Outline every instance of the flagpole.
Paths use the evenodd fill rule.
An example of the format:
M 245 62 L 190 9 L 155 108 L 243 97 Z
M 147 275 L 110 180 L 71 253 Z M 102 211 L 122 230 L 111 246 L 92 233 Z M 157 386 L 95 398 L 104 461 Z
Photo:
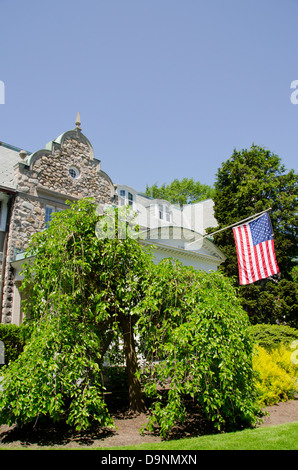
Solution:
M 247 218 L 230 225 L 219 230 L 203 236 L 199 238 L 193 242 L 191 242 L 188 246 L 193 245 L 191 244 L 195 243 L 200 240 L 206 238 L 223 231 L 230 228 L 234 227 L 253 218 L 261 215 L 273 209 L 271 208 L 269 208 L 259 213 L 257 213 Z

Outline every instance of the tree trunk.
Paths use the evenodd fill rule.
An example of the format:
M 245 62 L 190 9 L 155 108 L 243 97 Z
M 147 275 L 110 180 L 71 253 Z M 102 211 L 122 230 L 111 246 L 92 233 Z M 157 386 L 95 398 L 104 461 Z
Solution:
M 129 406 L 131 411 L 137 413 L 144 412 L 145 406 L 140 383 L 136 376 L 136 373 L 138 369 L 137 359 L 135 349 L 135 344 L 132 326 L 132 320 L 130 316 L 121 315 L 120 319 L 120 323 L 122 328 L 124 341 L 124 349 L 126 361 L 126 366 L 128 382 L 129 400 Z

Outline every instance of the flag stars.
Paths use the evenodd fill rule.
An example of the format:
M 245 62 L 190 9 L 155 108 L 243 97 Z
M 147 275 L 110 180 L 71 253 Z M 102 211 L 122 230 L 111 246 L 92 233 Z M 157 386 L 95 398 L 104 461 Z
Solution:
M 272 240 L 273 238 L 272 228 L 268 214 L 264 214 L 264 215 L 257 219 L 249 223 L 249 224 L 251 231 L 254 246 L 258 245 L 258 244 L 268 240 Z

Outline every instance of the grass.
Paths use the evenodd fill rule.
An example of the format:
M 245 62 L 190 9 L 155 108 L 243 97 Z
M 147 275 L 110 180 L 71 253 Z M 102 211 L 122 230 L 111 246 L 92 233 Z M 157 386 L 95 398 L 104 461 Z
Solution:
M 285 424 L 258 428 L 229 433 L 212 435 L 207 435 L 193 438 L 189 438 L 173 441 L 166 441 L 159 443 L 149 444 L 145 444 L 137 446 L 126 446 L 114 448 L 109 448 L 109 450 L 115 449 L 120 450 L 158 450 L 162 451 L 183 450 L 298 450 L 298 421 Z M 97 450 L 103 450 L 101 447 Z
M 298 450 L 298 421 L 274 426 L 269 426 L 235 432 L 211 435 L 205 435 L 198 437 L 176 440 L 164 441 L 159 443 L 145 444 L 132 446 L 110 447 L 106 448 L 102 447 L 80 447 L 75 449 L 96 450 L 101 451 L 124 450 L 165 451 L 185 451 L 216 450 Z M 27 448 L 15 446 L 9 448 L 0 446 L 0 450 L 24 450 Z M 45 450 L 54 450 L 54 447 L 41 447 Z M 63 447 L 59 449 L 68 449 Z

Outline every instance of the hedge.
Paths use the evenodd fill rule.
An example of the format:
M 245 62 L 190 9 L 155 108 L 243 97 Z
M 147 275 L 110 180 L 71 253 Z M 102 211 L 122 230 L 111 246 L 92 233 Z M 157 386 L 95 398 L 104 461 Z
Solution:
M 298 329 L 286 325 L 268 324 L 258 324 L 250 326 L 250 332 L 252 336 L 253 342 L 267 350 L 274 348 L 281 344 L 286 346 L 290 346 L 293 341 L 298 340 Z

